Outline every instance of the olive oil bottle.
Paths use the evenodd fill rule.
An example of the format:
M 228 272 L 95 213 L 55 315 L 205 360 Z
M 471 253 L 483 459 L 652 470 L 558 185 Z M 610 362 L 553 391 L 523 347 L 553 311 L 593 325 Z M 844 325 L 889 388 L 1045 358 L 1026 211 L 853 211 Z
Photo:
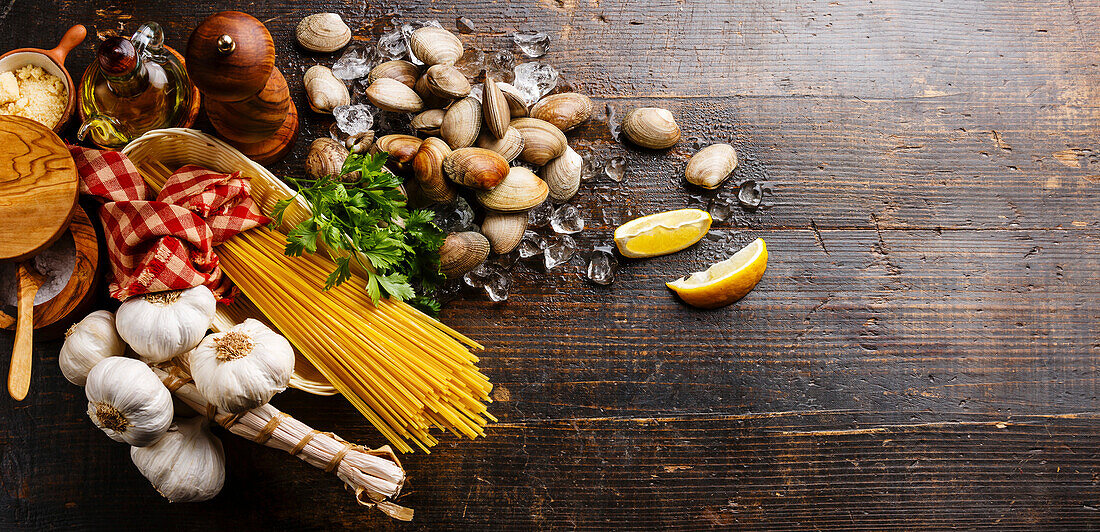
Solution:
M 77 136 L 82 140 L 90 135 L 93 142 L 102 147 L 116 149 L 126 145 L 129 141 L 150 130 L 178 126 L 188 117 L 192 104 L 192 85 L 181 62 L 163 43 L 163 32 L 157 23 L 146 23 L 129 39 L 119 36 L 106 38 L 97 49 L 96 59 L 85 71 L 79 87 L 79 110 L 82 123 Z

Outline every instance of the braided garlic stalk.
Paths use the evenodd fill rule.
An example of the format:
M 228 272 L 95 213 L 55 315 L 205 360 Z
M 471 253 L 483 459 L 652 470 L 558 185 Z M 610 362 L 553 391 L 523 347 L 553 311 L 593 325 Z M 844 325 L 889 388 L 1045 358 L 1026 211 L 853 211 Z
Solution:
M 177 366 L 171 366 L 170 370 L 154 367 L 154 371 L 173 394 L 198 412 L 202 413 L 235 434 L 260 444 L 287 452 L 313 466 L 336 474 L 355 495 L 357 501 L 364 506 L 374 506 L 393 518 L 409 522 L 413 516 L 413 510 L 395 504 L 389 500 L 398 495 L 405 480 L 405 474 L 398 459 L 388 445 L 374 450 L 347 442 L 334 434 L 315 430 L 271 405 L 266 404 L 240 414 L 231 414 L 207 404 L 187 373 Z

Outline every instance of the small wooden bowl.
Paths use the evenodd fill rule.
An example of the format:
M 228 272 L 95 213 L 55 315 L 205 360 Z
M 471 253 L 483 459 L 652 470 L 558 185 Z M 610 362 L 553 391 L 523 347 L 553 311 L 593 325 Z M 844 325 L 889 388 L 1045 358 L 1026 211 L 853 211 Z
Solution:
M 96 287 L 101 276 L 98 242 L 95 230 L 89 217 L 78 204 L 68 230 L 72 235 L 75 247 L 76 259 L 73 271 L 66 284 L 59 293 L 47 301 L 35 305 L 33 312 L 36 338 L 46 339 L 61 336 L 70 325 L 83 317 L 89 309 L 94 300 Z M 11 330 L 15 328 L 15 318 L 0 310 L 0 327 Z
M 67 56 L 71 50 L 83 42 L 87 34 L 87 30 L 83 25 L 77 24 L 72 27 L 65 33 L 57 47 L 50 50 L 31 48 L 22 48 L 10 51 L 0 56 L 0 72 L 11 71 L 29 64 L 40 67 L 48 73 L 61 79 L 65 84 L 68 99 L 65 110 L 58 122 L 51 127 L 55 132 L 60 133 L 69 121 L 76 107 L 77 96 L 73 81 L 64 64 Z

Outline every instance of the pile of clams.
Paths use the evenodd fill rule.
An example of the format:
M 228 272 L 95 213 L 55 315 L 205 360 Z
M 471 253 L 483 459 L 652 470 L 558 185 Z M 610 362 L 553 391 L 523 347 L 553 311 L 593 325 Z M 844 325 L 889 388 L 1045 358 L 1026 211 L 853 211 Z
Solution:
M 464 54 L 463 42 L 449 30 L 429 25 L 418 28 L 408 36 L 408 48 L 422 66 L 406 60 L 390 60 L 374 66 L 366 77 L 367 87 L 363 93 L 373 106 L 385 111 L 411 114 L 411 125 L 417 135 L 387 134 L 376 137 L 372 131 L 349 138 L 344 146 L 329 139 L 319 139 L 312 145 L 306 164 L 309 177 L 332 174 L 349 152 L 387 152 L 389 169 L 406 179 L 405 189 L 413 206 L 453 203 L 462 191 L 485 209 L 479 232 L 451 233 L 440 250 L 442 271 L 449 278 L 458 278 L 479 266 L 491 253 L 508 254 L 518 247 L 528 226 L 528 211 L 550 198 L 554 203 L 567 203 L 578 191 L 584 164 L 581 155 L 571 148 L 566 135 L 591 119 L 594 108 L 591 98 L 573 91 L 547 95 L 529 105 L 522 91 L 482 70 L 471 80 L 456 64 Z M 635 145 L 650 149 L 667 149 L 678 143 L 682 134 L 670 110 L 653 107 L 633 109 L 623 117 L 622 132 Z M 686 176 L 689 182 L 709 188 L 717 187 L 737 166 L 736 154 L 730 145 L 717 145 L 701 151 L 688 166 Z M 313 66 L 306 74 L 307 98 L 314 111 L 325 113 L 350 101 L 346 87 L 324 66 Z M 309 50 L 322 50 L 345 44 L 346 25 L 331 13 L 307 17 L 299 27 L 299 37 L 330 42 L 301 42 Z

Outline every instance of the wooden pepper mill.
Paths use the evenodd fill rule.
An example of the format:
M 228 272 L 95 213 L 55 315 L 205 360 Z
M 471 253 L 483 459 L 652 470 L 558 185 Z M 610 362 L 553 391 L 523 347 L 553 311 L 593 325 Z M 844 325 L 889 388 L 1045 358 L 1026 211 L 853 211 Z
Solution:
M 207 115 L 218 134 L 247 156 L 261 164 L 267 164 L 283 158 L 294 144 L 299 128 L 297 108 L 293 104 L 285 78 L 274 65 L 275 49 L 271 35 L 259 20 L 243 12 L 225 11 L 209 16 L 192 33 L 187 46 L 186 67 L 192 81 L 204 95 Z

